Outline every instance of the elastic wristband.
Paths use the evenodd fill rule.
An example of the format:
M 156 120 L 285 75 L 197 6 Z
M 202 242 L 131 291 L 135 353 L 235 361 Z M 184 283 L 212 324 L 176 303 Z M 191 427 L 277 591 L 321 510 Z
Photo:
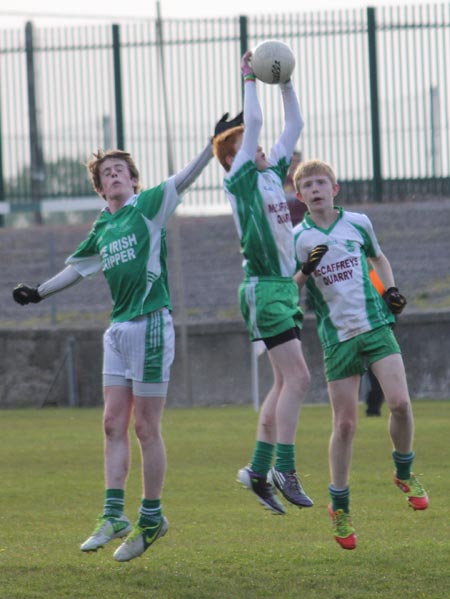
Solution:
M 253 74 L 248 74 L 244 75 L 244 80 L 245 82 L 250 81 L 256 81 L 256 76 Z

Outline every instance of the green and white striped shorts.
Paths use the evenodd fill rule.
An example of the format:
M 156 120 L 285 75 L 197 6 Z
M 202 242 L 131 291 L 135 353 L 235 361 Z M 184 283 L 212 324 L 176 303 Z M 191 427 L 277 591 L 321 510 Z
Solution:
M 125 386 L 132 387 L 134 396 L 151 396 L 166 397 L 170 375 L 170 371 L 174 358 L 175 337 L 172 317 L 168 310 L 164 309 L 142 316 L 126 322 L 113 323 L 106 331 L 103 338 L 103 386 Z
M 241 312 L 245 322 L 251 340 L 262 339 L 278 335 L 292 328 L 302 328 L 303 320 L 303 314 L 299 306 L 299 293 L 297 283 L 290 277 L 249 277 L 243 281 L 239 288 L 239 296 Z

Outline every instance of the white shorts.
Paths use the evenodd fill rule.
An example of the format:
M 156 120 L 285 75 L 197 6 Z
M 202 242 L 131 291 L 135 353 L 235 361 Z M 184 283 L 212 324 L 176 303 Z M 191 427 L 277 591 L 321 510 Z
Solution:
M 133 388 L 133 395 L 166 397 L 170 375 L 170 369 L 174 359 L 175 336 L 172 318 L 168 310 L 166 308 L 126 322 L 112 324 L 105 332 L 103 338 L 103 386 L 128 386 Z

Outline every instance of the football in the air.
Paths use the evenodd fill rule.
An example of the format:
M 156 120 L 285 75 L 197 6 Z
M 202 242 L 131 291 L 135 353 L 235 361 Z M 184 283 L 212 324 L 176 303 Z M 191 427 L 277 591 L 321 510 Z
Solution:
M 261 81 L 268 84 L 276 84 L 283 83 L 289 80 L 295 67 L 295 57 L 293 52 L 289 45 L 277 39 L 268 39 L 258 44 L 252 52 L 251 65 L 255 76 Z

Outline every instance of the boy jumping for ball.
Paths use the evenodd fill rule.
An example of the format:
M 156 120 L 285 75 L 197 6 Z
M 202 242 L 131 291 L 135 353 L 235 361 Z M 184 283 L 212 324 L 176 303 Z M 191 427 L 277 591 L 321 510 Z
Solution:
M 310 375 L 303 356 L 300 336 L 302 313 L 299 307 L 298 287 L 294 281 L 295 263 L 293 230 L 283 185 L 292 155 L 303 125 L 297 98 L 291 80 L 280 84 L 285 116 L 285 125 L 281 135 L 267 157 L 258 141 L 262 124 L 262 111 L 257 97 L 255 76 L 251 67 L 251 52 L 246 52 L 240 62 L 245 84 L 244 101 L 244 125 L 232 126 L 214 138 L 214 153 L 226 172 L 224 183 L 225 191 L 230 201 L 244 259 L 245 278 L 239 289 L 240 307 L 252 342 L 262 340 L 266 346 L 273 371 L 274 383 L 260 409 L 255 446 L 250 464 L 238 471 L 238 481 L 254 492 L 259 502 L 275 514 L 285 514 L 285 507 L 276 495 L 276 487 L 288 501 L 299 507 L 310 507 L 314 503 L 305 493 L 296 472 L 295 455 L 295 439 L 300 410 L 308 388 Z
M 331 479 L 329 513 L 332 519 L 335 539 L 345 549 L 355 549 L 356 537 L 350 516 L 349 502 L 349 479 L 353 442 L 357 424 L 360 380 L 367 361 L 381 385 L 390 412 L 389 431 L 393 446 L 394 482 L 406 496 L 409 504 L 414 510 L 425 510 L 428 506 L 428 497 L 422 485 L 412 471 L 414 421 L 401 352 L 391 327 L 395 314 L 400 314 L 407 302 L 398 291 L 389 261 L 382 252 L 370 221 L 366 215 L 347 211 L 334 205 L 334 199 L 340 189 L 330 165 L 318 160 L 310 160 L 299 165 L 294 174 L 294 182 L 299 200 L 305 203 L 308 211 L 303 220 L 295 229 L 296 251 L 299 267 L 303 269 L 295 277 L 300 287 L 306 284 L 310 302 L 316 314 L 319 338 L 323 349 L 328 391 L 333 412 L 333 427 L 329 447 L 329 460 Z M 310 253 L 320 247 L 326 250 L 316 268 L 309 274 L 305 273 L 304 265 Z M 386 291 L 382 298 L 371 282 L 369 272 L 369 264 L 375 269 Z
M 209 138 L 206 146 L 187 166 L 155 187 L 142 191 L 137 168 L 130 154 L 121 150 L 98 151 L 87 165 L 94 189 L 104 199 L 106 204 L 87 237 L 67 260 L 67 267 L 52 278 L 36 287 L 20 284 L 13 290 L 13 299 L 22 305 L 38 302 L 79 282 L 84 278 L 102 270 L 109 286 L 113 303 L 110 326 L 103 336 L 104 448 L 104 464 L 105 492 L 103 510 L 92 533 L 80 546 L 82 552 L 94 552 L 113 540 L 127 537 L 113 554 L 118 562 L 131 560 L 141 555 L 168 531 L 168 522 L 163 513 L 161 497 L 166 470 L 166 453 L 161 424 L 174 354 L 175 335 L 172 318 L 166 259 L 166 224 L 182 200 L 182 196 L 202 172 L 213 157 L 212 142 Z M 128 431 L 133 416 L 136 435 L 141 449 L 142 471 L 142 498 L 137 520 L 133 526 L 124 512 L 126 483 L 130 467 L 131 446 Z

